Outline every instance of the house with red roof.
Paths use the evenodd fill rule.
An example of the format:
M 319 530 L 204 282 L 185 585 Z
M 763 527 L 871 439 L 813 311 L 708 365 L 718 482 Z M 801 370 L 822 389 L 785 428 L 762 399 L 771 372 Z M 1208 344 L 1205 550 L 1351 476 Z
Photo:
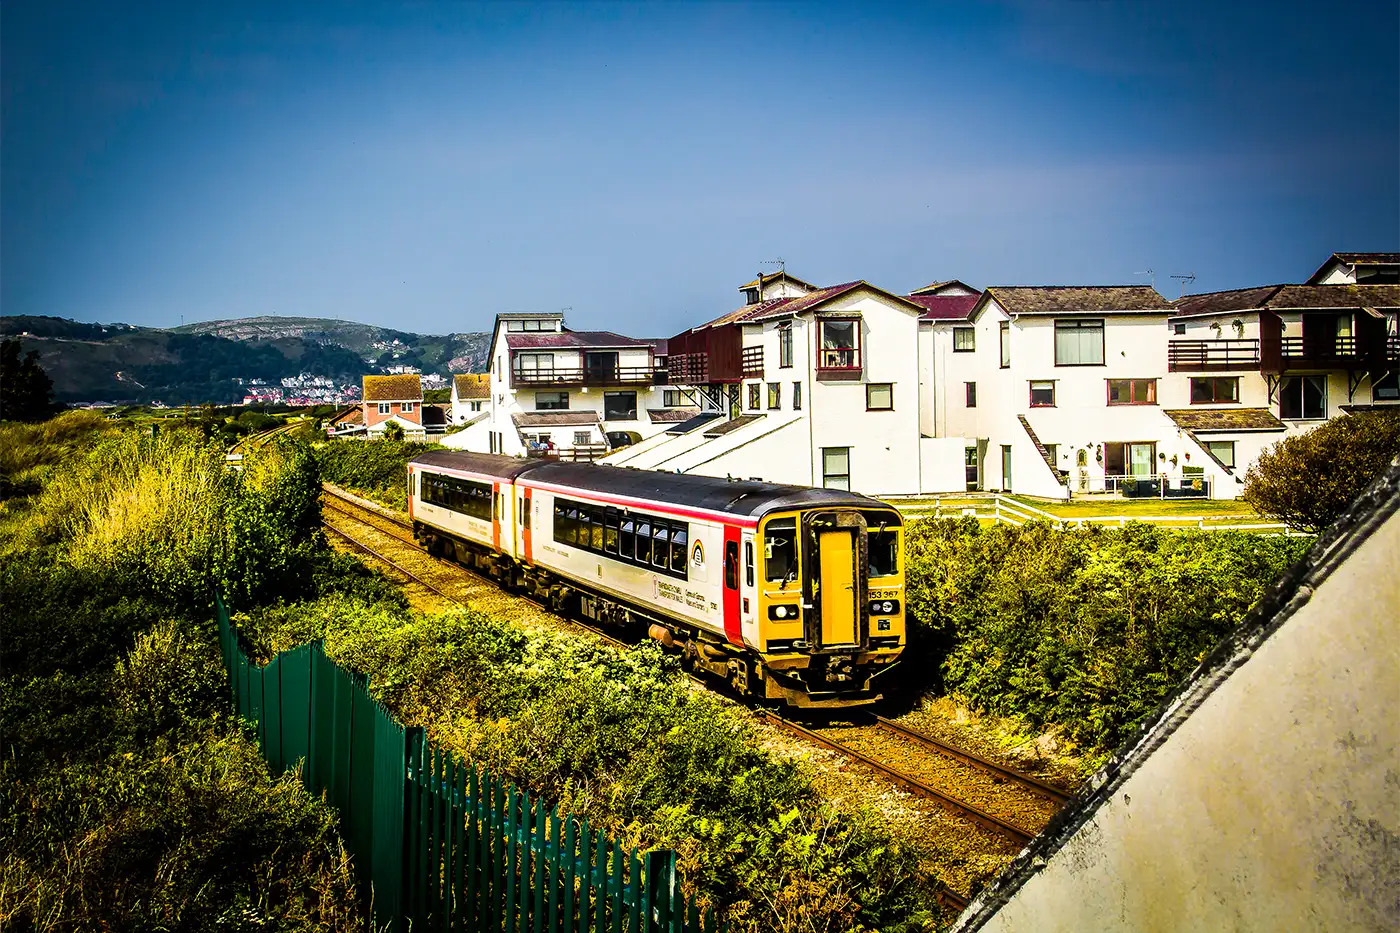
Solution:
M 399 374 L 395 375 L 367 375 L 362 378 L 362 398 L 363 422 L 367 436 L 372 439 L 382 437 L 389 423 L 398 423 L 407 439 L 421 440 L 425 438 L 422 409 L 423 394 L 420 374 Z

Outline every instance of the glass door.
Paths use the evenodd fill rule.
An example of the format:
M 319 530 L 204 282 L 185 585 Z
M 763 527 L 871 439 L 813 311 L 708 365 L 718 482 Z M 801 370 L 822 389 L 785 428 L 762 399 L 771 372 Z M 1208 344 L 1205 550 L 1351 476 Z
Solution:
M 1002 445 L 1002 480 L 1003 492 L 1008 493 L 1012 492 L 1012 449 L 1010 445 Z
M 1155 443 L 1133 443 L 1127 445 L 1127 449 L 1130 475 L 1137 477 L 1151 477 L 1155 471 Z

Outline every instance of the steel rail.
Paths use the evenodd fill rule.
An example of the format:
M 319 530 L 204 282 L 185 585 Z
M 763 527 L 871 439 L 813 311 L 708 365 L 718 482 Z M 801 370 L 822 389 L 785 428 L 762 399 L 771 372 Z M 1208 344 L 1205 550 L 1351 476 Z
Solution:
M 346 532 L 323 520 L 322 526 L 335 534 L 358 550 L 378 560 L 409 579 L 410 581 L 427 589 L 458 606 L 465 606 L 463 602 L 450 594 L 389 558 L 361 542 Z
M 1019 844 L 1029 843 L 1034 833 L 999 818 L 959 799 L 936 789 L 865 754 L 811 730 L 768 710 L 763 710 L 764 715 L 769 721 L 778 726 L 869 766 L 917 795 L 937 801 L 984 828 L 1002 835 Z
M 374 529 L 379 532 L 407 544 L 421 548 L 417 541 L 410 537 L 403 536 L 376 526 L 370 521 L 360 517 L 358 513 L 332 503 L 323 503 L 323 508 L 344 516 L 358 523 Z M 407 527 L 391 519 L 369 512 L 382 520 L 402 528 Z M 359 512 L 367 512 L 370 510 L 360 509 Z
M 1031 791 L 1046 797 L 1059 805 L 1067 803 L 1073 796 L 1032 776 L 998 764 L 975 754 L 947 744 L 938 739 L 876 714 L 872 714 L 877 726 L 906 737 L 927 747 L 936 752 L 955 758 L 976 768 L 1019 784 Z

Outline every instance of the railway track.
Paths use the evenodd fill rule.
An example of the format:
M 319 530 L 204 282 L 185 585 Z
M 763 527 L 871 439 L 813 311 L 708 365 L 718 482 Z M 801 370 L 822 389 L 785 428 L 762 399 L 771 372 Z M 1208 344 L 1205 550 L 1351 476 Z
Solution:
M 1022 848 L 1070 795 L 1034 777 L 1006 767 L 876 714 L 858 714 L 849 726 L 812 728 L 765 709 L 760 714 L 772 725 L 803 740 L 841 754 L 877 773 L 881 778 L 939 806 L 951 814 Z M 323 503 L 327 511 L 413 547 L 417 553 L 426 556 L 414 539 L 410 522 L 368 507 L 335 490 L 325 488 Z M 414 585 L 421 586 L 454 604 L 465 605 L 464 601 L 388 555 L 355 539 L 351 534 L 323 520 L 329 531 Z M 1013 792 L 1040 802 L 1037 807 L 1026 810 L 970 801 L 956 789 L 966 787 L 969 773 L 976 773 L 988 799 Z M 873 732 L 904 745 L 900 766 L 870 749 Z M 961 912 L 969 898 L 935 881 L 936 895 L 944 908 Z M 497 589 L 497 583 L 458 564 L 435 557 L 431 559 L 472 580 Z M 565 621 L 622 648 L 632 645 L 600 629 L 572 618 Z M 963 774 L 939 774 L 926 762 L 935 758 L 953 763 Z M 713 685 L 691 674 L 691 680 L 713 690 Z

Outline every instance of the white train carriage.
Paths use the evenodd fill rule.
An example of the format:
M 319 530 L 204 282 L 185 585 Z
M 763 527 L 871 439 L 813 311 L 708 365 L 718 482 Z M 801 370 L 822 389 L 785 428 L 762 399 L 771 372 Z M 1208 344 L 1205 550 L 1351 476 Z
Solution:
M 688 666 L 726 677 L 741 691 L 804 706 L 846 706 L 879 698 L 871 681 L 896 660 L 904 644 L 903 570 L 900 559 L 902 529 L 897 511 L 880 501 L 842 491 L 456 452 L 431 452 L 409 463 L 410 511 L 418 537 L 429 548 L 490 573 L 506 585 L 525 590 L 566 613 L 574 612 L 599 622 L 634 627 L 681 651 Z

